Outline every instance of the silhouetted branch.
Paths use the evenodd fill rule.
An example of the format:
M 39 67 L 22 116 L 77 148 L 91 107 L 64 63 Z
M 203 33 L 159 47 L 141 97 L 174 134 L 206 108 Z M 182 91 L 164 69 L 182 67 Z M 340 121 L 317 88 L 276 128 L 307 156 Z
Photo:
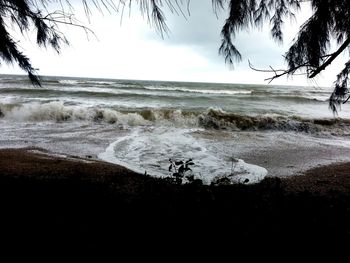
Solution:
M 312 72 L 312 74 L 310 74 L 309 78 L 312 78 L 319 74 L 319 73 L 332 63 L 335 58 L 343 51 L 344 51 L 345 48 L 349 46 L 350 42 L 350 38 L 348 38 L 340 47 L 336 52 L 332 53 L 326 61 L 319 67 Z
M 51 13 L 44 17 L 39 19 L 45 20 L 55 24 L 62 24 L 66 25 L 80 28 L 84 30 L 84 31 L 92 34 L 97 38 L 96 33 L 95 35 L 94 31 L 80 23 L 77 19 L 74 18 L 74 15 L 71 15 L 63 14 L 63 12 L 61 17 L 54 17 L 55 14 L 59 14 L 60 13 L 56 11 L 56 12 Z M 68 22 L 64 20 L 68 19 Z M 61 19 L 63 20 L 58 20 Z
M 306 67 L 306 65 L 300 65 L 297 67 L 290 69 L 287 70 L 283 69 L 274 69 L 271 65 L 270 67 L 269 65 L 270 69 L 258 69 L 253 66 L 249 60 L 248 59 L 249 67 L 253 70 L 258 72 L 273 73 L 274 73 L 274 76 L 264 79 L 266 81 L 270 81 L 267 83 L 271 83 L 274 79 L 281 77 L 285 75 L 291 75 L 289 74 L 298 75 L 304 75 L 307 73 L 296 73 L 294 72 L 303 67 Z
M 344 105 L 350 98 L 350 94 L 347 99 L 344 101 L 343 102 Z

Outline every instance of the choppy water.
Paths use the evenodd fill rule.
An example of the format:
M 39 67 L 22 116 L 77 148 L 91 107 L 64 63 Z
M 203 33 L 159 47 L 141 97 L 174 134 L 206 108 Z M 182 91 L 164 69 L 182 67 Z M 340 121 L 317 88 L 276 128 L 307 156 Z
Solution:
M 283 165 L 293 167 L 297 171 L 302 160 L 308 159 L 311 164 L 319 158 L 319 163 L 326 163 L 348 159 L 350 127 L 350 108 L 346 104 L 336 119 L 328 108 L 328 100 L 331 88 L 259 85 L 196 83 L 95 79 L 43 77 L 43 87 L 33 87 L 25 76 L 1 75 L 0 80 L 0 122 L 2 129 L 0 140 L 0 147 L 11 147 L 32 146 L 41 147 L 57 152 L 78 155 L 94 155 L 104 160 L 124 165 L 132 169 L 157 176 L 168 176 L 168 159 L 193 159 L 195 163 L 194 175 L 209 183 L 217 177 L 233 174 L 230 178 L 234 181 L 249 179 L 249 183 L 259 180 L 268 173 L 273 174 L 283 171 Z M 283 153 L 304 151 L 302 159 L 290 156 L 291 164 L 286 160 L 274 164 L 282 154 L 276 154 L 279 150 Z

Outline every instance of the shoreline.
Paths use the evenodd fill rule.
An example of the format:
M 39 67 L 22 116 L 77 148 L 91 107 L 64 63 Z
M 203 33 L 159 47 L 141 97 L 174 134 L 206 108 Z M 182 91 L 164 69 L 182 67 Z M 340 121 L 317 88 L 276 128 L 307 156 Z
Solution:
M 34 147 L 28 147 L 24 148 L 4 148 L 0 149 L 0 171 L 2 176 L 25 177 L 31 178 L 35 175 L 37 179 L 45 178 L 44 174 L 48 175 L 46 179 L 50 179 L 53 174 L 57 176 L 56 179 L 66 179 L 70 176 L 73 177 L 80 173 L 84 174 L 90 180 L 98 182 L 109 182 L 105 174 L 125 174 L 128 176 L 151 178 L 155 180 L 167 180 L 168 177 L 161 177 L 149 175 L 146 176 L 121 165 L 104 161 L 89 155 L 85 157 L 51 152 L 45 149 Z M 315 186 L 321 181 L 327 181 L 321 188 L 327 187 L 327 182 L 329 187 L 339 187 L 345 183 L 343 191 L 350 190 L 350 162 L 334 162 L 329 164 L 318 164 L 309 169 L 300 170 L 296 174 L 287 176 L 283 174 L 279 176 L 267 174 L 266 179 L 279 178 L 287 188 L 291 191 L 295 188 L 296 191 L 310 187 L 310 190 L 316 190 Z M 7 167 L 6 163 L 16 163 Z M 71 171 L 68 167 L 75 167 Z M 81 167 L 81 169 L 76 168 Z
M 0 224 L 3 238 L 16 239 L 16 247 L 29 246 L 28 239 L 33 235 L 41 238 L 41 248 L 54 249 L 53 244 L 69 249 L 78 247 L 85 250 L 89 248 L 99 249 L 113 246 L 120 242 L 131 242 L 141 246 L 149 241 L 150 236 L 154 237 L 157 244 L 164 241 L 175 242 L 176 238 L 182 238 L 186 235 L 186 242 L 204 242 L 203 236 L 216 238 L 233 237 L 237 242 L 266 237 L 275 241 L 299 239 L 329 243 L 338 240 L 350 241 L 350 163 L 335 164 L 312 169 L 304 174 L 285 178 L 268 177 L 259 183 L 250 185 L 241 184 L 213 186 L 203 185 L 198 182 L 192 184 L 178 185 L 168 180 L 138 174 L 120 166 L 96 160 L 76 158 L 72 156 L 52 156 L 45 153 L 33 152 L 33 149 L 0 149 L 0 205 L 3 209 Z

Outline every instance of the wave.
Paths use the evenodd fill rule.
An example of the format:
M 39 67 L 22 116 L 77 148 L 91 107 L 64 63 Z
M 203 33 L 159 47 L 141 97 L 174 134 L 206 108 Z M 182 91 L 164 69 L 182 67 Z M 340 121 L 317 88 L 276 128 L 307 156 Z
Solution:
M 297 101 L 295 102 L 302 101 L 310 101 L 323 102 L 328 101 L 330 96 L 331 92 L 319 91 L 309 91 L 305 92 L 297 91 L 280 91 L 253 90 L 251 94 L 253 98 L 270 98 L 284 100 Z
M 51 82 L 60 84 L 64 86 L 81 86 L 85 87 L 94 86 L 107 86 L 111 89 L 126 89 L 130 90 L 131 89 L 135 90 L 162 91 L 192 93 L 208 94 L 225 95 L 252 94 L 253 90 L 239 90 L 217 89 L 193 89 L 186 87 L 177 87 L 163 86 L 143 85 L 139 83 L 133 82 L 107 81 L 85 80 L 78 80 L 66 79 L 64 80 L 58 80 L 54 81 L 50 80 L 46 81 L 49 83 Z
M 295 116 L 285 116 L 268 114 L 253 116 L 242 115 L 225 112 L 219 109 L 209 109 L 206 113 L 199 116 L 199 123 L 202 127 L 214 129 L 226 129 L 244 131 L 272 130 L 279 131 L 288 131 L 312 133 L 329 133 L 339 135 L 350 135 L 350 120 L 348 119 L 335 118 L 313 119 L 308 119 Z
M 19 94 L 37 93 L 50 93 L 52 90 L 53 92 L 55 91 L 51 89 L 41 88 L 34 88 L 30 86 L 28 87 L 23 88 L 5 87 L 1 87 L 0 89 L 0 93 L 4 93 L 5 94 L 9 93 L 10 94 L 14 93 Z
M 321 97 L 304 95 L 300 96 L 286 95 L 282 95 L 284 96 L 272 96 L 269 98 L 273 98 L 279 100 L 283 100 L 297 102 L 325 102 L 329 100 L 328 96 L 327 98 L 325 98 Z
M 94 89 L 83 89 L 78 88 L 68 89 L 63 89 L 33 88 L 30 87 L 26 88 L 0 88 L 0 94 L 5 94 L 28 95 L 34 95 L 38 97 L 69 97 L 90 98 L 88 99 L 97 98 L 103 98 L 107 99 L 118 98 L 151 98 L 155 99 L 160 98 L 165 99 L 170 98 L 168 99 L 176 98 L 176 96 L 169 94 L 159 94 L 136 92 L 127 92 L 120 90 Z
M 249 94 L 253 93 L 252 92 L 251 90 L 219 90 L 199 89 L 193 89 L 182 87 L 164 87 L 150 86 L 146 86 L 143 88 L 147 90 L 166 91 L 170 91 L 185 92 L 196 93 L 207 94 L 226 95 Z
M 68 85 L 86 84 L 103 85 L 113 85 L 117 83 L 115 81 L 111 81 L 95 80 L 80 80 L 66 79 L 64 80 L 58 80 L 57 82 L 61 84 Z
M 0 103 L 0 118 L 11 121 L 53 121 L 57 122 L 76 121 L 85 121 L 100 122 L 132 126 L 147 125 L 170 126 L 193 127 L 199 127 L 207 129 L 238 131 L 287 131 L 310 133 L 314 134 L 321 133 L 329 133 L 327 134 L 350 136 L 350 119 L 333 118 L 315 119 L 308 119 L 295 116 L 285 116 L 274 114 L 265 114 L 254 116 L 243 115 L 226 112 L 220 109 L 215 109 L 211 108 L 204 111 L 197 111 L 174 109 L 122 109 L 94 107 L 84 107 L 76 105 L 68 105 L 58 101 L 46 103 L 38 103 L 40 102 L 21 104 Z
M 198 99 L 203 98 L 210 99 L 225 96 L 229 99 L 236 97 L 237 99 L 242 97 L 246 100 L 253 101 L 264 101 L 271 99 L 275 101 L 290 101 L 298 103 L 323 103 L 328 101 L 328 93 L 320 91 L 321 92 L 312 91 L 308 92 L 294 91 L 269 90 L 243 89 L 201 89 L 185 87 L 154 86 L 150 85 L 141 85 L 141 83 L 103 81 L 66 79 L 64 80 L 53 80 L 49 79 L 44 81 L 49 85 L 45 85 L 41 88 L 36 88 L 30 85 L 14 86 L 13 85 L 0 87 L 0 94 L 34 95 L 40 97 L 70 96 L 82 98 L 104 98 L 108 99 L 115 98 L 135 98 L 168 99 L 178 98 L 182 99 Z
M 79 81 L 75 80 L 58 80 L 57 82 L 61 84 L 63 84 L 74 85 L 79 83 Z
M 0 104 L 0 116 L 6 120 L 17 121 L 54 121 L 58 122 L 73 121 L 96 121 L 100 122 L 103 121 L 111 124 L 118 123 L 128 125 L 146 125 L 150 123 L 137 113 L 124 113 L 114 110 L 106 108 L 104 109 L 91 107 L 91 108 L 76 106 L 68 106 L 63 104 L 65 103 L 54 101 L 56 102 L 42 103 L 43 104 L 38 103 L 20 104 L 22 105 L 14 104 Z

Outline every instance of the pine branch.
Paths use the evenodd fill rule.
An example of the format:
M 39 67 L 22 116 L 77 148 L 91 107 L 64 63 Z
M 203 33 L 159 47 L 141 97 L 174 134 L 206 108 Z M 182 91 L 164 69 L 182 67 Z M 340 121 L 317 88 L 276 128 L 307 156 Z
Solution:
M 348 38 L 340 47 L 336 52 L 332 53 L 332 54 L 323 64 L 313 71 L 312 72 L 309 77 L 310 78 L 312 78 L 319 74 L 319 73 L 332 63 L 335 58 L 350 44 L 350 38 Z

